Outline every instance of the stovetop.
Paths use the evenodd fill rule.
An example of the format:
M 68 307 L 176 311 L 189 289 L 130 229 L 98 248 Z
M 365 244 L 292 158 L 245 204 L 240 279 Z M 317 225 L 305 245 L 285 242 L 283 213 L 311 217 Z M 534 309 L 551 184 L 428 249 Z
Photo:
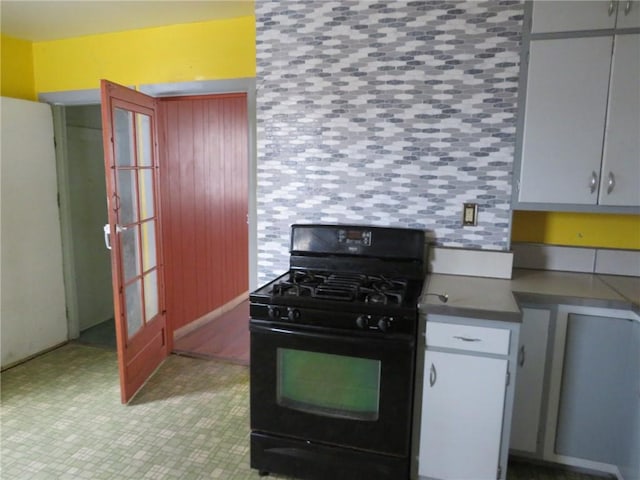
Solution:
M 296 270 L 292 269 L 254 292 L 250 296 L 250 310 L 252 322 L 260 321 L 282 323 L 293 326 L 332 328 L 342 330 L 351 330 L 381 333 L 414 333 L 417 320 L 417 306 L 422 287 L 422 280 L 388 276 L 357 273 L 346 271 Z

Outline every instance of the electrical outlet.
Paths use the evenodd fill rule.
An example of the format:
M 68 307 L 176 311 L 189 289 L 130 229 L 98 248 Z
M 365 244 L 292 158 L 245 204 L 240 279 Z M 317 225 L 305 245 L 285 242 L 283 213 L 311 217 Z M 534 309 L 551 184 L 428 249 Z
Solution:
M 478 207 L 476 203 L 463 203 L 463 209 L 462 226 L 477 226 L 477 217 Z

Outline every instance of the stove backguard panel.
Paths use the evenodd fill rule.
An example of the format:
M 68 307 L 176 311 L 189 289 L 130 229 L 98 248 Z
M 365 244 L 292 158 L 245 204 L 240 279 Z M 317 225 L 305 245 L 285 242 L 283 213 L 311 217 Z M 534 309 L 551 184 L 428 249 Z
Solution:
M 263 284 L 287 269 L 290 225 L 297 222 L 350 223 L 416 228 L 433 232 L 433 241 L 442 246 L 507 250 L 519 71 L 519 45 L 522 29 L 523 1 L 486 2 L 467 1 L 427 2 L 316 0 L 305 2 L 262 0 L 256 2 L 257 114 L 257 174 L 258 284 Z M 478 226 L 461 228 L 463 202 L 478 202 Z

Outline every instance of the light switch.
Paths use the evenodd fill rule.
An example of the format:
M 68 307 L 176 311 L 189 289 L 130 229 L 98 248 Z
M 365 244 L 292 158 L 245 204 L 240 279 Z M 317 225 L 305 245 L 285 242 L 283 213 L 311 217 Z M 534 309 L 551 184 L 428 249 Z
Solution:
M 477 213 L 478 207 L 476 203 L 463 203 L 463 217 L 462 226 L 477 226 Z

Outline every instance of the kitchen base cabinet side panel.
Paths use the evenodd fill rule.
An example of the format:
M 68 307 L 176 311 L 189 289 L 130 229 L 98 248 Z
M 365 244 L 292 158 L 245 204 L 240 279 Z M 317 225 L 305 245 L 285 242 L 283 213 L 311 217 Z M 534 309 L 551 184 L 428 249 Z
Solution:
M 539 449 L 541 439 L 542 419 L 544 410 L 545 374 L 546 369 L 551 318 L 551 310 L 547 308 L 522 308 L 523 317 L 520 332 L 517 363 L 517 370 L 510 442 L 510 448 L 514 450 L 516 454 L 523 453 L 534 455 L 540 454 Z
M 425 357 L 425 375 L 423 389 L 419 460 L 418 473 L 421 478 L 454 479 L 468 478 L 493 480 L 497 478 L 500 455 L 508 360 L 427 350 Z

